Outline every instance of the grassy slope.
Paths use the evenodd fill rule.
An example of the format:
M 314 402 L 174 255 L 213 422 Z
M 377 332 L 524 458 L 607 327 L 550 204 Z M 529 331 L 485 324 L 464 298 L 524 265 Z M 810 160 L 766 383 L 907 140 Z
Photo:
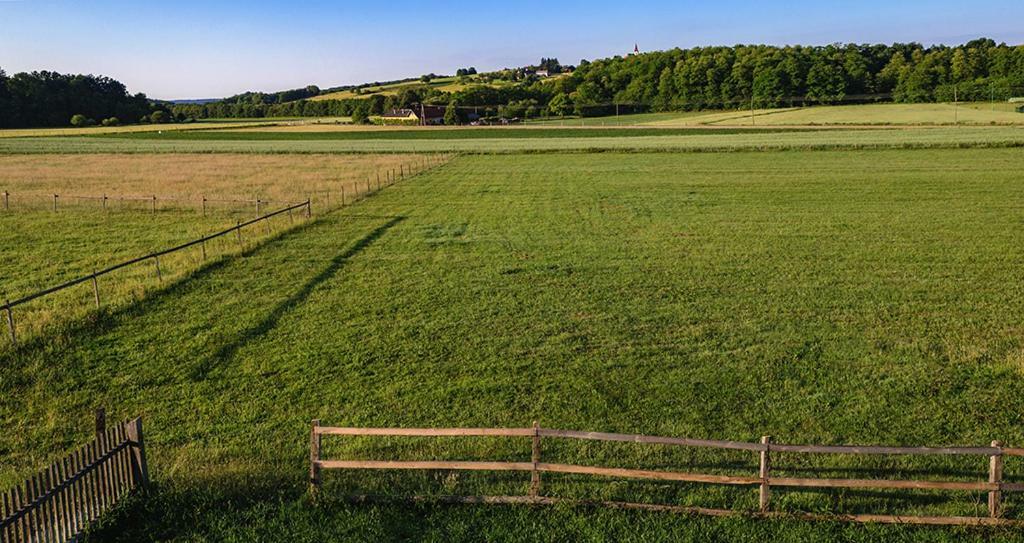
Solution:
M 497 81 L 490 83 L 481 83 L 478 78 L 472 77 L 468 83 L 458 83 L 456 77 L 433 78 L 429 83 L 424 83 L 418 79 L 405 81 L 382 86 L 365 88 L 361 94 L 355 94 L 352 90 L 340 91 L 310 98 L 311 101 L 334 100 L 357 98 L 366 98 L 374 94 L 385 96 L 395 95 L 404 87 L 411 87 L 428 86 L 443 92 L 455 92 L 474 85 L 480 85 L 496 87 L 507 85 L 507 82 Z
M 894 129 L 855 129 L 820 131 L 789 131 L 782 133 L 702 131 L 696 134 L 628 136 L 611 135 L 598 137 L 558 137 L 560 129 L 538 131 L 530 137 L 517 136 L 498 138 L 468 137 L 488 132 L 468 130 L 456 137 L 446 137 L 448 131 L 441 130 L 429 139 L 412 139 L 403 131 L 370 132 L 373 136 L 361 139 L 333 139 L 314 132 L 296 140 L 293 134 L 272 134 L 275 139 L 267 139 L 267 133 L 254 132 L 252 136 L 240 141 L 237 132 L 226 133 L 223 139 L 183 139 L 165 134 L 163 138 L 20 138 L 0 139 L 0 153 L 158 153 L 177 152 L 254 153 L 375 153 L 450 152 L 486 153 L 619 151 L 674 151 L 793 150 L 827 149 L 999 147 L 1024 145 L 1024 129 L 1012 127 Z M 392 138 L 376 134 L 397 134 Z
M 1016 112 L 1010 103 L 964 103 L 957 106 L 948 103 L 928 104 L 872 104 L 771 109 L 716 111 L 674 112 L 544 121 L 533 123 L 539 125 L 574 126 L 642 126 L 667 128 L 701 126 L 726 126 L 875 125 L 899 125 L 906 126 L 929 125 L 952 125 L 956 122 L 963 125 L 1024 125 L 1024 115 Z
M 5 483 L 87 434 L 89 409 L 106 404 L 115 416 L 146 414 L 152 466 L 163 487 L 153 502 L 125 514 L 143 516 L 160 537 L 243 540 L 287 534 L 298 541 L 418 537 L 463 540 L 519 538 L 541 527 L 565 538 L 761 537 L 954 538 L 960 531 L 684 519 L 676 516 L 561 509 L 540 516 L 530 509 L 351 507 L 331 503 L 313 511 L 301 505 L 310 418 L 355 425 L 524 425 L 535 419 L 556 427 L 752 440 L 769 433 L 786 442 L 934 444 L 1024 443 L 1022 383 L 1022 200 L 1015 171 L 1021 154 L 1017 150 L 468 157 L 276 241 L 244 259 L 229 261 L 78 334 L 0 361 L 8 370 L 0 381 L 1 455 L 12 461 L 0 468 Z M 544 453 L 563 461 L 614 462 L 623 466 L 697 466 L 719 472 L 753 473 L 754 457 L 637 447 L 549 445 Z M 595 484 L 579 478 L 547 478 L 551 495 L 665 500 L 706 505 L 752 507 L 753 492 L 681 485 Z M 351 491 L 522 492 L 526 481 L 519 476 L 331 475 L 327 495 Z M 974 495 L 947 502 L 852 493 L 779 493 L 776 503 L 784 509 L 879 511 L 975 513 L 980 505 Z M 523 442 L 392 442 L 391 454 L 463 458 L 528 458 Z M 984 478 L 984 463 L 895 460 L 890 466 L 938 468 L 943 478 Z M 381 442 L 331 440 L 327 455 L 387 456 Z M 815 461 L 805 464 L 793 457 L 777 459 L 786 473 L 834 474 Z

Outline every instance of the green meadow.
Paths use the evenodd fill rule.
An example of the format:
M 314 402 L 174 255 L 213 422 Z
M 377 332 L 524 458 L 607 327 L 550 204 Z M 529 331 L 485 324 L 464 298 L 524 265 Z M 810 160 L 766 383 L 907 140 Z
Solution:
M 647 129 L 572 129 L 519 129 L 404 130 L 355 131 L 290 133 L 262 132 L 191 131 L 186 134 L 170 133 L 112 137 L 66 137 L 0 138 L 0 153 L 277 153 L 281 154 L 450 152 L 484 154 L 620 152 L 703 152 L 781 150 L 826 150 L 1017 147 L 1024 146 L 1024 127 L 965 127 L 883 128 L 865 129 L 792 130 L 776 129 L 747 131 L 732 129 L 687 129 L 682 131 Z
M 346 495 L 525 493 L 529 475 L 327 471 L 321 501 L 310 505 L 306 492 L 310 419 L 341 426 L 527 426 L 536 420 L 546 427 L 752 441 L 769 434 L 782 443 L 924 445 L 1024 444 L 1024 334 L 1024 193 L 1020 189 L 1021 149 L 951 148 L 983 141 L 1020 145 L 1024 130 L 929 130 L 558 138 L 330 140 L 234 140 L 123 138 L 32 138 L 33 145 L 96 152 L 151 152 L 171 149 L 294 152 L 303 148 L 348 150 L 544 150 L 544 154 L 465 154 L 350 207 L 314 217 L 313 221 L 152 290 L 136 304 L 115 308 L 0 356 L 1 488 L 12 484 L 89 435 L 93 408 L 105 405 L 111 419 L 144 415 L 154 491 L 131 501 L 93 530 L 89 541 L 603 540 L 978 541 L 1021 539 L 1013 529 L 923 528 L 782 520 L 715 519 L 581 507 L 352 505 Z M 776 491 L 772 506 L 784 512 L 984 515 L 986 496 L 971 492 Z M 545 458 L 564 463 L 754 475 L 756 455 L 643 445 L 545 442 Z M 755 489 L 545 475 L 543 493 L 553 497 L 680 504 L 752 511 L 758 506 Z M 776 456 L 774 469 L 791 477 L 891 477 L 975 481 L 987 478 L 986 459 Z M 529 442 L 506 439 L 325 438 L 326 458 L 393 459 L 530 460 Z M 822 140 L 848 146 L 911 147 L 943 142 L 945 148 L 814 150 Z M 730 153 L 645 153 L 640 150 L 718 148 Z M 28 152 L 25 138 L 0 141 L 0 150 Z M 1024 519 L 1020 498 L 1008 496 L 1006 516 Z M 1007 480 L 1024 481 L 1024 465 L 1007 461 Z M 566 153 L 596 145 L 603 153 Z M 61 238 L 61 229 L 34 234 Z

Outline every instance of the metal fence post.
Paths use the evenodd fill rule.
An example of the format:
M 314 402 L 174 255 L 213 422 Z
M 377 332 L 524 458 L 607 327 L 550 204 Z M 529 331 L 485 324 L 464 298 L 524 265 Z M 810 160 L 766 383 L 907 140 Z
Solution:
M 5 191 L 4 194 L 4 209 L 5 211 L 9 210 L 9 192 Z
M 152 213 L 156 214 L 156 208 L 157 198 L 155 194 L 152 198 Z
M 240 229 L 241 228 L 239 220 L 236 220 L 236 228 L 235 226 L 236 233 L 236 237 L 240 250 L 242 247 L 242 241 Z
M 162 282 L 162 275 L 158 256 L 154 256 L 154 258 L 156 273 L 158 280 L 158 281 Z
M 58 207 L 58 195 L 54 193 L 53 198 L 53 211 L 57 213 Z
M 306 203 L 305 201 L 306 207 L 306 217 L 309 218 L 311 217 L 311 200 L 307 199 Z
M 205 196 L 203 196 L 202 199 L 202 216 L 206 218 L 207 213 L 206 206 L 207 200 Z
M 769 511 L 770 499 L 770 486 L 769 482 L 770 472 L 770 450 L 771 436 L 763 436 L 760 442 L 764 445 L 764 449 L 760 453 L 760 460 L 759 475 L 761 482 L 759 493 L 759 508 L 762 513 Z

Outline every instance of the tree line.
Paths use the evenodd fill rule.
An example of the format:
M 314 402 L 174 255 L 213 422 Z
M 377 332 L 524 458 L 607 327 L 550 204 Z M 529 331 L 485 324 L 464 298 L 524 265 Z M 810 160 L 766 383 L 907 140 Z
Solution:
M 821 46 L 791 46 L 745 45 L 680 49 L 582 62 L 576 67 L 562 67 L 556 59 L 543 59 L 538 68 L 569 73 L 558 78 L 538 78 L 525 68 L 514 72 L 514 84 L 497 87 L 473 85 L 455 92 L 443 92 L 425 85 L 403 86 L 397 94 L 385 97 L 378 95 L 345 100 L 277 102 L 268 104 L 223 103 L 175 106 L 175 111 L 190 117 L 366 116 L 419 103 L 456 106 L 460 108 L 492 106 L 491 112 L 504 117 L 554 115 L 604 115 L 626 106 L 631 111 L 671 111 L 826 104 L 869 101 L 924 102 L 1005 100 L 1024 93 L 1024 46 L 1011 46 L 988 39 L 978 39 L 959 46 L 909 44 L 836 44 Z M 508 70 L 480 76 L 504 74 Z
M 155 114 L 158 120 L 162 118 L 170 119 L 168 108 L 152 102 L 143 94 L 129 94 L 125 85 L 111 78 L 100 76 L 63 74 L 47 71 L 20 73 L 9 76 L 0 68 L 0 128 L 64 127 L 72 123 L 73 117 L 78 125 L 131 123 L 147 121 Z

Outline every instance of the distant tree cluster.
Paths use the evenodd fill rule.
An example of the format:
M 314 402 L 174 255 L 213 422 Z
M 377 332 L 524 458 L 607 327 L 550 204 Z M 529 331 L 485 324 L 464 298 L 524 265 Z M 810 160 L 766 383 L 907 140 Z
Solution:
M 656 110 L 680 110 L 736 107 L 752 103 L 761 107 L 776 107 L 793 103 L 837 103 L 854 96 L 875 95 L 880 100 L 903 102 L 1006 99 L 1015 88 L 1024 87 L 1024 47 L 998 44 L 988 39 L 979 39 L 957 47 L 937 46 L 927 48 L 919 44 L 871 45 L 840 44 L 815 47 L 740 46 L 682 49 L 582 63 L 569 79 L 557 81 L 574 104 L 638 103 L 647 105 Z
M 481 116 L 524 117 L 572 115 L 602 115 L 616 112 L 616 104 L 628 111 L 671 111 L 760 107 L 875 101 L 914 102 L 1004 100 L 1024 93 L 1024 46 L 1007 46 L 985 38 L 954 47 L 915 44 L 873 45 L 841 44 L 808 47 L 751 45 L 681 49 L 583 62 L 577 67 L 561 65 L 557 58 L 542 58 L 539 66 L 478 73 L 471 67 L 455 72 L 468 87 L 447 93 L 427 84 L 438 75 L 428 74 L 421 78 L 422 84 L 400 86 L 396 95 L 365 94 L 352 99 L 319 101 L 284 100 L 286 92 L 269 95 L 250 93 L 212 104 L 174 106 L 177 118 L 309 116 L 347 116 L 358 110 L 372 117 L 390 109 L 422 104 L 476 108 Z M 569 74 L 558 78 L 538 79 L 535 70 Z M 382 82 L 340 89 L 378 88 Z M 487 85 L 493 81 L 513 82 L 499 86 Z
M 103 124 L 108 126 L 125 122 L 134 123 L 147 118 L 157 111 L 162 111 L 164 106 L 153 103 L 142 94 L 130 95 L 123 84 L 107 77 L 88 75 L 68 75 L 45 71 L 16 74 L 8 77 L 0 68 L 0 128 L 18 128 L 84 126 Z

